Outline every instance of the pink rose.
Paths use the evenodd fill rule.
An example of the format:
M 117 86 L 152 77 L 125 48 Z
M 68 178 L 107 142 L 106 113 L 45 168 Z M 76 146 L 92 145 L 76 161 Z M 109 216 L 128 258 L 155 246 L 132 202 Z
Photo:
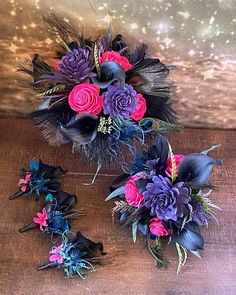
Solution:
M 161 220 L 158 218 L 156 217 L 151 219 L 149 224 L 149 228 L 152 234 L 153 234 L 160 237 L 161 236 L 168 236 L 170 234 L 170 230 L 166 229 L 163 224 Z
M 105 51 L 100 58 L 100 63 L 103 63 L 108 61 L 112 61 L 117 62 L 125 71 L 129 71 L 127 70 L 131 69 L 132 65 L 126 57 L 122 56 L 117 52 L 113 51 Z
M 58 71 L 59 65 L 61 61 L 59 59 L 54 65 L 54 70 L 57 71 Z
M 130 113 L 132 119 L 136 120 L 137 121 L 143 118 L 143 117 L 145 113 L 147 108 L 146 105 L 146 101 L 143 97 L 142 94 L 137 94 L 136 96 L 138 99 L 138 103 L 137 107 L 135 111 Z
M 172 163 L 170 155 L 167 159 L 166 169 L 165 172 L 167 176 L 171 177 L 172 173 Z M 176 170 L 177 174 L 176 176 L 178 176 L 178 168 L 182 159 L 184 158 L 184 155 L 180 154 L 176 154 L 178 155 L 174 155 L 175 162 L 176 166 Z
M 136 182 L 140 179 L 145 179 L 146 177 L 146 175 L 145 174 L 141 172 L 142 173 L 138 173 L 130 178 L 126 183 L 125 186 L 125 196 L 127 201 L 129 205 L 132 205 L 136 207 L 140 207 L 142 204 L 144 198 L 142 193 L 139 192 L 137 186 L 136 187 Z
M 81 83 L 83 84 L 76 85 L 72 90 L 69 95 L 69 104 L 72 109 L 78 113 L 85 113 L 97 115 L 101 112 L 103 103 L 103 99 L 99 94 L 100 90 L 96 85 L 88 83 Z

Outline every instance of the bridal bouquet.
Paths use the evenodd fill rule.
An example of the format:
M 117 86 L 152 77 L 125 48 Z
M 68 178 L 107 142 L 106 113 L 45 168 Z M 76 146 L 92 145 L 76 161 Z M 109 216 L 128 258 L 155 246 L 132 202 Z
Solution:
M 175 92 L 174 84 L 168 78 L 171 67 L 165 65 L 157 58 L 148 57 L 146 44 L 142 44 L 133 49 L 128 46 L 120 34 L 113 38 L 110 29 L 106 35 L 99 35 L 95 40 L 87 39 L 70 25 L 53 14 L 45 20 L 51 32 L 55 35 L 60 46 L 56 54 L 57 60 L 54 65 L 49 65 L 37 53 L 28 65 L 22 66 L 21 70 L 31 75 L 33 79 L 29 86 L 35 90 L 37 96 L 42 102 L 38 110 L 30 115 L 43 130 L 42 134 L 51 145 L 59 146 L 69 142 L 73 143 L 73 151 L 79 152 L 89 163 L 96 163 L 99 167 L 124 162 L 128 150 L 133 155 L 137 148 L 137 142 L 144 144 L 154 135 L 180 130 L 180 127 L 174 124 L 176 115 L 171 106 L 172 99 Z

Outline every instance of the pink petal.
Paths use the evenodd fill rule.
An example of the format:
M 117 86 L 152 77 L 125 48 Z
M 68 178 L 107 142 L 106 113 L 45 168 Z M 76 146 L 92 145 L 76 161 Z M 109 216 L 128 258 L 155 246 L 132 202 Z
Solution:
M 39 225 L 41 223 L 40 219 L 35 217 L 34 220 L 33 218 L 34 223 L 38 223 Z
M 57 261 L 57 255 L 55 254 L 56 255 L 52 255 L 49 257 L 49 261 L 52 262 Z
M 54 249 L 49 252 L 51 254 L 55 254 L 56 252 L 55 253 L 56 249 Z
M 20 179 L 18 183 L 18 185 L 25 184 L 27 184 L 27 181 L 24 179 Z
M 29 175 L 26 175 L 25 179 L 27 182 L 28 184 L 29 179 L 30 181 L 31 175 L 32 174 L 27 174 Z
M 47 226 L 48 226 L 47 222 L 45 221 L 44 220 L 41 224 L 41 225 L 46 227 Z
M 43 216 L 42 213 L 38 212 L 37 215 L 41 220 Z
M 25 192 L 27 188 L 27 186 L 21 186 L 21 188 L 20 188 L 22 192 Z
M 44 219 L 47 220 L 48 218 L 46 209 L 44 208 L 42 212 L 43 214 Z
M 63 257 L 61 256 L 59 256 L 57 260 L 58 263 L 61 264 L 63 263 Z

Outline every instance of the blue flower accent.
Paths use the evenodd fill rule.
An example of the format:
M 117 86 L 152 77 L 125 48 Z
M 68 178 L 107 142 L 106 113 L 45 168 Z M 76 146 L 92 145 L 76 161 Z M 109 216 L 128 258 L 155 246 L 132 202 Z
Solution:
M 53 202 L 54 198 L 52 194 L 50 193 L 46 195 L 45 200 L 48 202 Z

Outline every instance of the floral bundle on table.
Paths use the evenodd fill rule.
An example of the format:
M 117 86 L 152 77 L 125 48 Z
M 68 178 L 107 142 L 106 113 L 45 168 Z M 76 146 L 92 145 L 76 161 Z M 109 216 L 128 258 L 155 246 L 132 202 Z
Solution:
M 60 48 L 57 53 L 58 62 L 52 68 L 36 54 L 30 66 L 24 66 L 20 69 L 33 77 L 33 81 L 30 86 L 36 91 L 38 97 L 43 101 L 38 111 L 31 114 L 32 118 L 36 120 L 39 126 L 44 128 L 43 135 L 50 144 L 59 146 L 68 142 L 73 142 L 73 150 L 81 153 L 85 159 L 91 163 L 96 163 L 99 167 L 125 161 L 127 149 L 133 155 L 136 149 L 135 142 L 145 143 L 148 138 L 156 134 L 180 130 L 180 127 L 174 124 L 176 115 L 171 106 L 172 99 L 175 92 L 174 84 L 168 78 L 171 67 L 165 65 L 157 58 L 147 58 L 147 44 L 142 44 L 132 51 L 124 41 L 121 35 L 112 38 L 111 30 L 105 35 L 101 35 L 94 41 L 85 38 L 68 24 L 53 14 L 45 20 L 50 29 L 60 41 Z
M 209 180 L 214 165 L 219 165 L 221 162 L 212 158 L 206 154 L 217 146 L 214 146 L 206 152 L 184 155 L 180 154 L 174 155 L 166 137 L 158 136 L 155 144 L 146 152 L 141 155 L 137 156 L 136 160 L 130 167 L 130 174 L 124 174 L 118 177 L 113 183 L 113 187 L 116 187 L 106 200 L 108 200 L 118 197 L 113 210 L 113 218 L 118 212 L 118 224 L 123 227 L 131 224 L 134 243 L 136 240 L 137 231 L 146 236 L 148 248 L 156 260 L 159 266 L 165 265 L 166 261 L 163 255 L 162 246 L 163 239 L 167 237 L 170 243 L 175 243 L 179 256 L 179 261 L 178 272 L 187 260 L 187 251 L 191 252 L 198 257 L 200 257 L 199 250 L 203 249 L 204 245 L 204 240 L 200 231 L 200 227 L 208 224 L 208 219 L 215 219 L 214 208 L 220 209 L 208 198 L 211 192 Z M 123 181 L 124 185 L 119 184 Z

